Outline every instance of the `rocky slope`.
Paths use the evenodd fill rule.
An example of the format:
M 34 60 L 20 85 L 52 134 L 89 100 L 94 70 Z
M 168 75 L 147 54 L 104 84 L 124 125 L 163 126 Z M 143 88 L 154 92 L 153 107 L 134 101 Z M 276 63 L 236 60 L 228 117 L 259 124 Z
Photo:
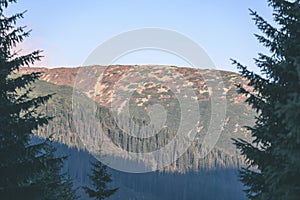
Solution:
M 184 101 L 198 105 L 200 116 L 196 129 L 196 136 L 186 152 L 170 165 L 161 170 L 168 181 L 176 180 L 177 175 L 182 180 L 186 181 L 185 177 L 179 175 L 193 173 L 223 170 L 220 176 L 226 176 L 222 173 L 227 169 L 232 171 L 244 163 L 232 143 L 231 138 L 241 138 L 250 139 L 249 134 L 243 126 L 253 124 L 255 112 L 244 103 L 245 98 L 237 93 L 236 84 L 243 84 L 246 88 L 246 81 L 238 74 L 231 72 L 212 70 L 206 70 L 168 66 L 121 66 L 117 65 L 108 67 L 96 66 L 72 68 L 57 68 L 53 69 L 41 68 L 21 68 L 19 73 L 43 72 L 40 79 L 34 86 L 33 95 L 55 94 L 48 104 L 41 108 L 46 114 L 55 117 L 47 126 L 39 129 L 37 134 L 43 138 L 53 133 L 56 140 L 62 144 L 84 150 L 94 150 L 98 148 L 100 138 L 98 132 L 102 132 L 106 139 L 117 147 L 117 151 L 152 152 L 165 146 L 175 137 L 185 108 L 180 102 Z M 222 130 L 221 134 L 215 146 L 205 158 L 200 158 L 199 153 L 204 137 L 208 134 L 209 124 L 214 123 L 212 113 L 212 101 L 226 104 L 226 116 L 220 125 Z M 130 190 L 136 191 L 133 196 L 146 190 L 142 185 L 145 178 L 136 177 L 135 186 L 130 182 L 125 181 L 128 175 L 117 172 L 112 172 L 123 188 L 122 192 L 128 194 Z M 137 162 L 129 155 L 125 155 L 118 158 L 126 162 Z M 235 173 L 231 173 L 229 180 L 240 186 Z M 97 125 L 85 114 L 95 114 L 97 121 Z M 150 181 L 146 184 L 152 184 L 152 177 L 157 175 L 153 174 L 147 177 Z M 222 183 L 227 181 L 221 178 L 218 182 L 221 188 Z M 156 190 L 147 189 L 152 196 Z M 155 113 L 165 117 L 156 119 Z M 233 183 L 232 191 L 237 191 Z M 194 111 L 186 110 L 187 115 Z M 158 164 L 154 160 L 151 166 Z M 135 136 L 150 136 L 143 138 Z M 230 189 L 226 188 L 228 195 Z M 73 173 L 78 175 L 78 170 Z M 165 184 L 162 180 L 159 184 Z M 199 181 L 196 177 L 195 182 Z

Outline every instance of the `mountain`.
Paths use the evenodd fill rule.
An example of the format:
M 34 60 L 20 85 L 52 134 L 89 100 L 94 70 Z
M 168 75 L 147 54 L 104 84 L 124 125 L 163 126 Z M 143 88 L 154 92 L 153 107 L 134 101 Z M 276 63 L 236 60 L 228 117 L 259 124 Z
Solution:
M 46 137 L 52 134 L 60 149 L 60 153 L 70 155 L 66 165 L 66 170 L 70 172 L 79 185 L 91 184 L 86 176 L 90 169 L 88 161 L 91 157 L 90 153 L 96 154 L 99 149 L 99 141 L 111 144 L 104 149 L 121 163 L 136 167 L 136 163 L 155 171 L 143 174 L 136 174 L 121 172 L 110 168 L 115 184 L 122 189 L 111 199 L 241 199 L 245 198 L 242 192 L 242 185 L 238 182 L 237 169 L 243 164 L 243 160 L 232 144 L 231 138 L 243 138 L 250 141 L 250 135 L 243 126 L 253 124 L 255 113 L 249 106 L 244 103 L 246 98 L 237 93 L 236 85 L 241 84 L 247 88 L 246 80 L 236 73 L 224 71 L 167 66 L 128 66 L 114 65 L 112 66 L 94 66 L 71 68 L 21 68 L 18 73 L 42 72 L 40 80 L 35 83 L 32 96 L 37 96 L 52 93 L 56 93 L 53 97 L 41 110 L 47 114 L 54 117 L 48 126 L 40 128 L 36 134 L 40 137 Z M 136 158 L 128 154 L 118 154 L 123 151 L 139 153 L 152 152 L 164 147 L 174 139 L 183 121 L 193 127 L 193 108 L 201 114 L 195 125 L 195 135 L 188 148 L 178 159 L 167 166 L 157 169 L 161 160 L 172 160 L 172 158 L 155 157 L 155 159 Z M 210 126 L 220 126 L 221 133 L 213 149 L 207 152 L 205 158 L 201 157 L 202 143 L 210 132 Z M 214 112 L 219 115 L 218 109 L 225 110 L 224 116 L 221 122 L 215 120 Z M 179 144 L 176 143 L 178 150 L 181 144 L 179 139 Z M 184 132 L 184 136 L 189 134 Z

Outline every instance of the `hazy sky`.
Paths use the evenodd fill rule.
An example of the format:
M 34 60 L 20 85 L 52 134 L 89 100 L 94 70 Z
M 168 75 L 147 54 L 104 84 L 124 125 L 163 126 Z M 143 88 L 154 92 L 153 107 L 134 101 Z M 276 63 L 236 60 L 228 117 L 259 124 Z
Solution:
M 14 13 L 18 11 L 28 10 L 24 19 L 20 21 L 19 25 L 28 25 L 28 28 L 33 29 L 31 36 L 21 47 L 26 51 L 40 49 L 44 50 L 45 59 L 38 65 L 46 65 L 50 67 L 59 66 L 80 66 L 91 52 L 103 42 L 123 32 L 141 28 L 150 27 L 164 28 L 176 31 L 190 38 L 200 45 L 212 59 L 218 69 L 236 71 L 235 67 L 231 65 L 230 58 L 234 58 L 254 69 L 253 58 L 260 52 L 265 52 L 264 48 L 259 44 L 253 34 L 259 32 L 251 19 L 248 9 L 250 8 L 257 11 L 268 20 L 272 20 L 271 10 L 267 5 L 266 0 L 222 0 L 183 1 L 175 0 L 171 1 L 123 0 L 88 0 L 84 1 L 74 0 L 45 0 L 41 1 L 31 0 L 18 0 L 17 4 L 10 6 L 7 14 Z M 170 54 L 158 51 L 151 51 L 147 50 L 130 54 L 115 62 L 119 64 L 168 64 L 186 66 L 186 62 Z

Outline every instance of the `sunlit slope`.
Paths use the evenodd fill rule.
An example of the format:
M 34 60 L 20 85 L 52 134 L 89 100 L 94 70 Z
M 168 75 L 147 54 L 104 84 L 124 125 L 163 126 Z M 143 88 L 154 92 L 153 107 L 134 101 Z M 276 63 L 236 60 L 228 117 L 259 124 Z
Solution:
M 185 68 L 170 67 L 166 69 L 161 66 L 155 66 L 150 70 L 144 71 L 148 68 L 131 69 L 131 66 L 114 66 L 107 68 L 100 66 L 94 66 L 91 73 L 86 77 L 81 77 L 84 87 L 77 86 L 83 93 L 75 97 L 80 99 L 81 105 L 72 104 L 73 86 L 81 80 L 76 76 L 82 68 L 68 69 L 52 69 L 32 68 L 21 71 L 23 74 L 33 70 L 45 72 L 41 77 L 42 81 L 37 81 L 34 86 L 33 94 L 38 96 L 53 93 L 53 98 L 41 109 L 48 115 L 54 117 L 46 127 L 40 128 L 37 134 L 42 137 L 46 137 L 52 134 L 54 139 L 71 147 L 75 146 L 80 149 L 95 150 L 98 145 L 99 136 L 93 127 L 97 126 L 97 130 L 105 134 L 112 144 L 123 150 L 139 152 L 150 152 L 160 148 L 169 143 L 175 135 L 180 121 L 180 104 L 173 91 L 163 85 L 163 80 L 171 79 L 176 80 L 171 72 L 177 70 L 186 77 L 188 87 L 192 88 L 197 97 L 201 119 L 198 125 L 197 134 L 188 150 L 178 160 L 164 170 L 181 172 L 196 171 L 200 169 L 231 168 L 241 164 L 241 159 L 232 144 L 231 138 L 243 137 L 247 139 L 249 135 L 243 126 L 253 124 L 254 113 L 244 102 L 245 98 L 237 94 L 235 84 L 246 84 L 244 80 L 236 73 L 217 71 L 222 81 L 222 88 L 217 88 L 223 91 L 221 98 L 226 98 L 226 117 L 222 126 L 222 132 L 215 147 L 204 159 L 199 157 L 199 152 L 203 139 L 207 133 L 208 127 L 211 122 L 211 91 L 205 81 L 214 81 L 216 71 Z M 132 134 L 143 135 L 143 131 L 153 131 L 149 125 L 146 129 L 140 128 L 151 123 L 151 117 L 148 111 L 150 106 L 159 104 L 166 108 L 167 116 L 164 127 L 153 136 L 143 139 L 132 137 Z M 120 108 L 120 113 L 116 118 L 115 110 L 111 110 L 110 104 L 115 101 L 111 97 L 114 83 L 119 83 L 118 92 L 131 92 L 129 106 L 130 118 L 122 114 L 122 106 Z M 162 79 L 161 83 L 153 81 L 137 88 L 133 84 L 138 81 L 135 77 L 130 77 L 128 69 L 135 73 L 141 73 L 140 77 L 152 75 Z M 97 71 L 106 74 L 96 88 L 94 80 L 91 76 L 97 76 Z M 95 115 L 98 123 L 88 120 L 86 113 Z M 121 76 L 129 76 L 124 80 L 132 80 L 127 84 L 123 84 Z M 175 80 L 173 88 L 184 89 L 185 85 L 177 85 Z M 122 159 L 130 161 L 131 157 L 123 157 Z M 206 80 L 202 79 L 205 72 Z M 122 105 L 122 99 L 117 104 Z M 128 134 L 124 130 L 133 132 Z M 74 106 L 80 106 L 74 110 Z M 80 120 L 76 117 L 84 117 Z

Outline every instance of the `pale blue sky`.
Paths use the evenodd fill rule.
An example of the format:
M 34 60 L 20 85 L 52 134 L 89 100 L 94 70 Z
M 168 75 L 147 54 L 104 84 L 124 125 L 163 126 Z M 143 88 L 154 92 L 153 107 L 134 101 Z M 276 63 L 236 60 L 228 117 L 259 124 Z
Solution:
M 248 8 L 255 10 L 268 20 L 272 20 L 271 10 L 267 5 L 266 0 L 222 0 L 183 1 L 175 0 L 171 1 L 123 0 L 88 0 L 84 1 L 74 0 L 70 1 L 64 0 L 45 0 L 41 1 L 31 0 L 18 0 L 18 3 L 10 7 L 7 13 L 13 13 L 17 11 L 29 10 L 20 24 L 25 25 L 34 30 L 23 46 L 23 50 L 44 49 L 45 59 L 38 65 L 57 66 L 80 66 L 94 49 L 103 42 L 117 34 L 139 28 L 150 27 L 164 28 L 176 31 L 187 36 L 199 44 L 211 58 L 218 69 L 236 71 L 235 67 L 231 65 L 230 58 L 234 58 L 254 69 L 253 58 L 261 51 L 265 52 L 264 48 L 258 43 L 253 34 L 259 32 L 250 17 Z M 187 65 L 183 60 L 162 52 L 147 51 L 139 52 L 124 57 L 116 62 L 120 64 L 160 64 Z

